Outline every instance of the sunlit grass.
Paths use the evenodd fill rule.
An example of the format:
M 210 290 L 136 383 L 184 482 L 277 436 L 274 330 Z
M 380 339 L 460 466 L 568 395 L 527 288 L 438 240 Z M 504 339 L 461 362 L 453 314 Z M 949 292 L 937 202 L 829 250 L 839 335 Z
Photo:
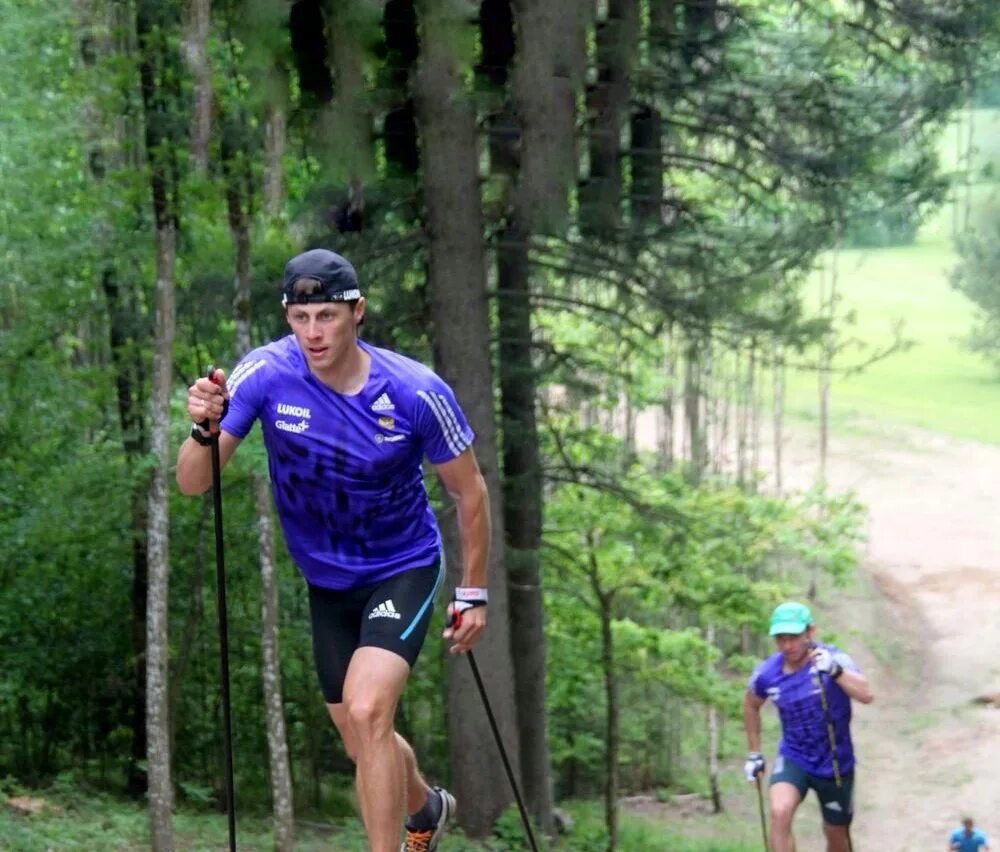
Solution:
M 1000 442 L 1000 380 L 988 362 L 962 346 L 974 320 L 972 305 L 951 287 L 947 276 L 959 259 L 950 248 L 927 243 L 905 248 L 868 252 L 846 251 L 841 254 L 839 284 L 843 311 L 856 311 L 856 322 L 844 330 L 845 336 L 863 341 L 869 352 L 891 345 L 897 323 L 902 323 L 902 336 L 913 343 L 909 350 L 897 352 L 853 375 L 836 375 L 832 396 L 833 413 L 839 420 L 856 414 L 866 418 L 898 421 L 984 441 Z M 816 412 L 818 394 L 817 374 L 800 371 L 789 377 L 788 406 L 793 413 Z M 846 350 L 836 362 L 841 370 L 865 361 L 866 349 L 854 348 Z
M 954 207 L 945 205 L 924 227 L 914 246 L 873 250 L 845 250 L 837 257 L 839 314 L 855 313 L 855 323 L 841 327 L 841 338 L 857 338 L 866 348 L 848 348 L 835 364 L 840 371 L 867 359 L 865 354 L 891 345 L 896 325 L 900 323 L 902 336 L 913 344 L 853 375 L 840 373 L 834 379 L 831 415 L 835 424 L 845 424 L 857 419 L 899 422 L 955 435 L 1000 444 L 1000 375 L 983 359 L 962 344 L 974 324 L 974 306 L 951 286 L 950 276 L 961 260 L 953 245 Z M 990 161 L 1000 167 L 1000 112 L 979 110 L 976 114 L 976 171 Z M 788 377 L 787 407 L 792 414 L 815 418 L 818 407 L 818 383 L 816 373 L 799 370 Z M 1000 184 L 981 181 L 972 188 L 969 227 L 977 227 L 996 219 L 1000 209 Z M 943 158 L 950 167 L 949 155 L 954 149 L 954 135 L 942 147 Z M 959 223 L 964 222 L 963 195 L 959 189 Z M 810 283 L 810 292 L 818 296 L 819 275 Z M 829 282 L 832 259 L 826 258 L 826 275 Z

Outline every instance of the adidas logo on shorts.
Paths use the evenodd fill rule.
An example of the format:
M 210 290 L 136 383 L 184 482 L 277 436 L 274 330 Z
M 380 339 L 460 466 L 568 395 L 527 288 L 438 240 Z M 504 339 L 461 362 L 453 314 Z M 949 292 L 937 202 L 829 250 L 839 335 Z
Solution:
M 383 392 L 371 406 L 371 410 L 375 412 L 393 410 L 395 407 L 388 394 Z
M 396 610 L 391 598 L 376 607 L 370 614 L 368 618 L 370 620 L 377 618 L 385 618 L 400 619 L 402 615 Z

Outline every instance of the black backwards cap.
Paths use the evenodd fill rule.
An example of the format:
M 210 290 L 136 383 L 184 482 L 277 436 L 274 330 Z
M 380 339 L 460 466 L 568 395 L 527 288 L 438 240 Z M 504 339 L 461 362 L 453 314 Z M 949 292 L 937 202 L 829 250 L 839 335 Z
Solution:
M 312 249 L 296 256 L 286 264 L 282 285 L 282 305 L 348 301 L 354 301 L 361 297 L 356 271 L 349 261 L 337 253 L 324 249 Z

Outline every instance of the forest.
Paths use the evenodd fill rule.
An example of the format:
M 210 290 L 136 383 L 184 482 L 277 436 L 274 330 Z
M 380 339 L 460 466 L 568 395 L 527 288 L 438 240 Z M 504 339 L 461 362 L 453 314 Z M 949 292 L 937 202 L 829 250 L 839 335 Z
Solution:
M 475 450 L 491 496 L 490 623 L 475 656 L 532 823 L 548 849 L 654 850 L 658 830 L 622 818 L 623 797 L 700 795 L 721 813 L 727 800 L 726 762 L 743 756 L 740 706 L 753 663 L 768 652 L 767 615 L 786 597 L 814 600 L 855 572 L 866 510 L 854 494 L 831 487 L 824 477 L 831 381 L 907 347 L 903 332 L 883 346 L 855 347 L 829 258 L 849 248 L 907 245 L 948 196 L 955 178 L 940 163 L 940 136 L 963 107 L 1000 105 L 1000 8 L 971 0 L 400 0 L 5 0 L 0 28 L 0 411 L 0 789 L 7 796 L 65 796 L 84 809 L 105 801 L 136 805 L 144 828 L 134 848 L 83 840 L 76 848 L 196 849 L 187 818 L 204 813 L 225 832 L 226 791 L 212 499 L 181 496 L 173 478 L 178 446 L 188 434 L 187 387 L 212 364 L 229 371 L 249 349 L 288 333 L 279 285 L 286 260 L 309 247 L 331 248 L 353 261 L 368 303 L 364 339 L 428 363 L 453 387 L 477 435 Z M 257 430 L 224 473 L 224 533 L 236 815 L 259 849 L 363 849 L 349 760 L 326 713 L 313 668 L 307 591 L 274 519 L 266 456 Z M 451 849 L 527 849 L 514 798 L 469 666 L 446 653 L 440 605 L 397 717 L 429 777 L 459 793 L 458 831 Z M 818 474 L 807 490 L 784 487 L 782 453 L 788 373 L 805 372 L 817 388 Z M 996 252 L 989 240 L 967 238 L 964 288 L 983 310 L 978 347 L 997 352 Z M 450 557 L 459 547 L 454 515 L 439 483 L 427 476 Z M 440 603 L 459 581 L 454 557 Z

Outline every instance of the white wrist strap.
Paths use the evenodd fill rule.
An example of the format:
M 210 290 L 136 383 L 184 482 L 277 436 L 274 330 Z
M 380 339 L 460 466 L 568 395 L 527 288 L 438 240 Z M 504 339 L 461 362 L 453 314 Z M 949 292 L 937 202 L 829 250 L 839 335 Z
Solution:
M 456 587 L 454 597 L 455 601 L 486 603 L 488 602 L 488 590 L 484 587 Z

